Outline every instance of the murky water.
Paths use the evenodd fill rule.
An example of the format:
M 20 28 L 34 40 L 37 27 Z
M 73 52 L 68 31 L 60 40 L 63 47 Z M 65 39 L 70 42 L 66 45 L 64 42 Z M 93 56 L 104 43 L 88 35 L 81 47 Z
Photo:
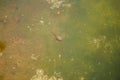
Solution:
M 95 0 L 9 0 L 0 0 L 0 80 L 58 80 L 120 80 L 119 73 L 120 62 L 119 55 L 120 57 L 119 51 L 120 45 L 120 13 L 119 0 L 99 0 L 101 1 Z

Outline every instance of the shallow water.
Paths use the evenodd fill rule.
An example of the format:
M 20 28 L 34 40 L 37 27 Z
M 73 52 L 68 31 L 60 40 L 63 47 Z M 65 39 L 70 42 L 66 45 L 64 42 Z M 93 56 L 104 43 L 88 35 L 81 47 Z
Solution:
M 37 74 L 35 70 L 43 70 L 44 74 L 48 76 L 47 80 L 54 80 L 53 76 L 57 78 L 62 77 L 63 80 L 120 80 L 119 74 L 119 70 L 120 64 L 119 60 L 120 53 L 119 55 L 120 41 L 120 13 L 119 0 L 99 0 L 101 1 L 95 0 L 63 0 L 64 2 L 57 3 L 57 0 L 52 0 L 56 2 L 47 2 L 48 0 L 10 0 L 12 1 L 4 0 L 0 0 L 0 80 L 36 80 L 32 78 Z M 61 41 L 57 41 L 55 36 L 59 36 L 63 39 Z M 39 78 L 41 77 L 36 77 Z

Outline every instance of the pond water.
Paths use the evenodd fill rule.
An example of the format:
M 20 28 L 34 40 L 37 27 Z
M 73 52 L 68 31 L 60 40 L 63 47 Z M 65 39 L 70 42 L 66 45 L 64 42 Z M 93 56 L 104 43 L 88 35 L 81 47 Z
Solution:
M 61 0 L 0 0 L 0 80 L 119 80 L 120 78 L 119 72 L 120 64 L 120 56 L 119 52 L 120 44 L 120 11 L 119 0 Z

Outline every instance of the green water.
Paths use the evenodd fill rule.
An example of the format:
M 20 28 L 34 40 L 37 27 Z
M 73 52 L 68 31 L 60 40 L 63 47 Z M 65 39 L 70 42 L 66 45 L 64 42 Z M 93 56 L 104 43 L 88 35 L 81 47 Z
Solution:
M 119 0 L 66 0 L 66 4 L 69 3 L 72 5 L 69 7 L 61 7 L 57 9 L 50 9 L 51 4 L 49 4 L 44 0 L 11 0 L 11 2 L 7 0 L 1 0 L 0 3 L 0 61 L 0 80 L 29 80 L 35 73 L 35 69 L 43 69 L 47 75 L 52 76 L 55 72 L 60 73 L 59 76 L 63 76 L 63 80 L 120 80 L 119 72 L 120 62 L 119 56 L 120 57 L 119 51 L 120 45 L 120 16 L 119 12 L 120 12 Z M 56 35 L 62 36 L 62 41 L 57 41 L 52 33 L 52 32 Z

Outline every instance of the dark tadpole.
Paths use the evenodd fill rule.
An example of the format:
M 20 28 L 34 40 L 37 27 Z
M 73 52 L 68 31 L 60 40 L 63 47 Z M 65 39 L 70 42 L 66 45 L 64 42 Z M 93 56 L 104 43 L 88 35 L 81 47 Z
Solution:
M 6 47 L 6 42 L 2 41 L 0 41 L 0 52 L 2 52 Z

